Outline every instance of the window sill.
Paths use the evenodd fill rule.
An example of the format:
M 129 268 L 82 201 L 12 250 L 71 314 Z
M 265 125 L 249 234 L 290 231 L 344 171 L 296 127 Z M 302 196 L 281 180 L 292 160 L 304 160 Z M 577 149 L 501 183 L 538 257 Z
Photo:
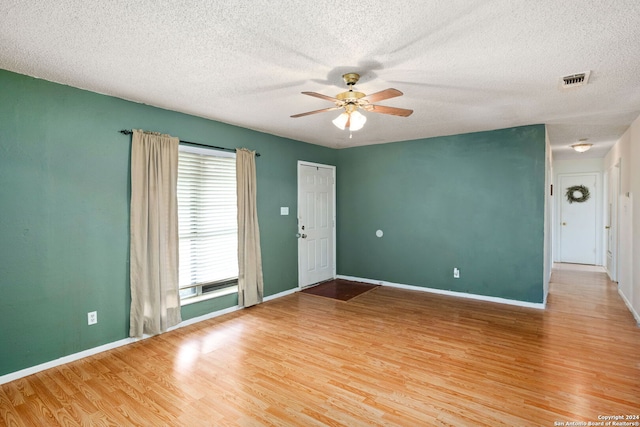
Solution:
M 181 306 L 184 306 L 224 296 L 233 294 L 238 292 L 238 285 L 214 291 L 208 292 L 205 294 L 181 300 Z

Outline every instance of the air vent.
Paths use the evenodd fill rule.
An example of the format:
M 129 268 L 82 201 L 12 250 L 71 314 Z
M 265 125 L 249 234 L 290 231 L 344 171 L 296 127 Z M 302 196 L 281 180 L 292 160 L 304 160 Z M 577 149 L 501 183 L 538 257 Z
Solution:
M 589 71 L 580 73 L 565 76 L 561 78 L 561 88 L 565 89 L 570 88 L 582 86 L 588 83 L 590 73 Z

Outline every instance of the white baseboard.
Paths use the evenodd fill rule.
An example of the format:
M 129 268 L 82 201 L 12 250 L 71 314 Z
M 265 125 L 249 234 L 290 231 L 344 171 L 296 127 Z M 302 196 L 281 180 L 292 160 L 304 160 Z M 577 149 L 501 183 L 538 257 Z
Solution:
M 0 384 L 4 384 L 48 369 L 76 361 L 80 359 L 113 349 L 138 341 L 145 338 L 128 338 L 106 344 L 66 356 L 41 364 L 18 371 L 0 376 Z
M 0 376 L 0 385 L 52 368 L 76 361 L 81 359 L 139 341 L 152 336 L 146 334 L 141 338 L 128 338 L 106 344 L 69 355 L 31 367 Z M 186 320 L 175 326 L 167 330 L 167 332 L 227 314 L 242 309 L 239 305 L 213 312 Z M 296 288 L 262 298 L 264 303 L 296 292 L 300 289 Z
M 636 310 L 634 308 L 631 303 L 620 289 L 619 287 L 618 289 L 618 293 L 622 299 L 629 310 L 632 314 L 636 321 L 638 326 L 640 327 L 640 316 Z
M 263 298 L 263 302 L 267 302 L 274 299 L 280 298 L 285 296 L 290 295 L 299 291 L 299 287 L 295 287 L 295 288 L 272 295 Z
M 523 301 L 481 295 L 431 288 L 412 285 L 408 285 L 370 279 L 341 275 L 336 276 L 341 279 L 360 282 L 405 289 L 425 292 L 457 297 L 497 303 L 537 309 L 545 309 L 547 303 L 535 303 Z
M 187 326 L 207 320 L 240 310 L 243 307 L 239 306 L 233 306 L 231 307 L 213 312 L 186 320 L 177 325 L 173 327 L 168 329 L 167 332 L 171 331 Z M 146 335 L 142 338 L 147 338 L 151 336 Z

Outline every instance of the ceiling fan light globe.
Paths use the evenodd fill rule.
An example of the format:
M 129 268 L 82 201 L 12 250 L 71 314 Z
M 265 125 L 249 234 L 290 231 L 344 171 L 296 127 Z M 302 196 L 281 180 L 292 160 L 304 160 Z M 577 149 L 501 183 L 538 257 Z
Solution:
M 357 111 L 355 111 L 351 113 L 350 127 L 348 128 L 352 131 L 356 131 L 362 129 L 362 128 L 366 122 L 367 118 L 364 115 Z
M 332 123 L 337 127 L 342 130 L 344 130 L 347 122 L 349 118 L 349 114 L 345 112 L 344 112 L 332 121 Z

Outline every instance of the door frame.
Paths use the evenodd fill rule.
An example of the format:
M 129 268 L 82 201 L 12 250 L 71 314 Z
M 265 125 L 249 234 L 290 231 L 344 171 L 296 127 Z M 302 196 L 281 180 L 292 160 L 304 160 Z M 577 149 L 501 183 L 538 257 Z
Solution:
M 596 179 L 595 190 L 591 193 L 595 203 L 595 251 L 595 265 L 603 266 L 605 253 L 603 246 L 604 238 L 604 229 L 603 220 L 604 212 L 603 207 L 605 202 L 603 201 L 604 192 L 600 190 L 603 180 L 603 174 L 599 171 L 586 171 L 582 172 L 577 172 L 557 173 L 556 178 L 557 190 L 554 186 L 556 205 L 555 223 L 554 262 L 562 262 L 561 258 L 562 244 L 562 210 L 564 194 L 564 190 L 562 187 L 562 177 L 594 175 Z
M 613 271 L 609 270 L 607 261 L 608 253 L 608 234 L 606 230 L 603 230 L 603 265 L 611 281 L 618 282 L 618 256 L 620 243 L 619 242 L 619 224 L 620 222 L 619 217 L 621 166 L 620 160 L 619 160 L 604 173 L 604 183 L 603 188 L 604 192 L 603 209 L 603 222 L 605 226 L 609 226 L 613 231 L 615 240 L 612 255 L 612 261 Z M 608 215 L 608 205 L 610 196 L 613 201 L 613 210 Z M 612 180 L 614 186 L 613 191 L 614 195 L 610 194 L 610 183 Z M 607 218 L 610 214 L 610 223 L 607 225 Z
M 336 234 L 337 227 L 336 214 L 337 210 L 336 189 L 337 180 L 336 173 L 336 166 L 306 161 L 298 160 L 297 165 L 297 202 L 296 223 L 297 233 L 300 233 L 300 206 L 301 202 L 300 197 L 300 186 L 301 166 L 307 166 L 327 169 L 331 170 L 332 184 L 332 196 L 333 212 L 331 212 L 332 222 L 333 220 L 332 235 L 333 243 L 331 249 L 333 257 L 332 279 L 336 278 L 337 269 L 336 248 L 337 232 Z M 300 240 L 298 237 L 297 252 L 298 280 L 298 288 L 303 289 L 301 277 L 300 258 Z

